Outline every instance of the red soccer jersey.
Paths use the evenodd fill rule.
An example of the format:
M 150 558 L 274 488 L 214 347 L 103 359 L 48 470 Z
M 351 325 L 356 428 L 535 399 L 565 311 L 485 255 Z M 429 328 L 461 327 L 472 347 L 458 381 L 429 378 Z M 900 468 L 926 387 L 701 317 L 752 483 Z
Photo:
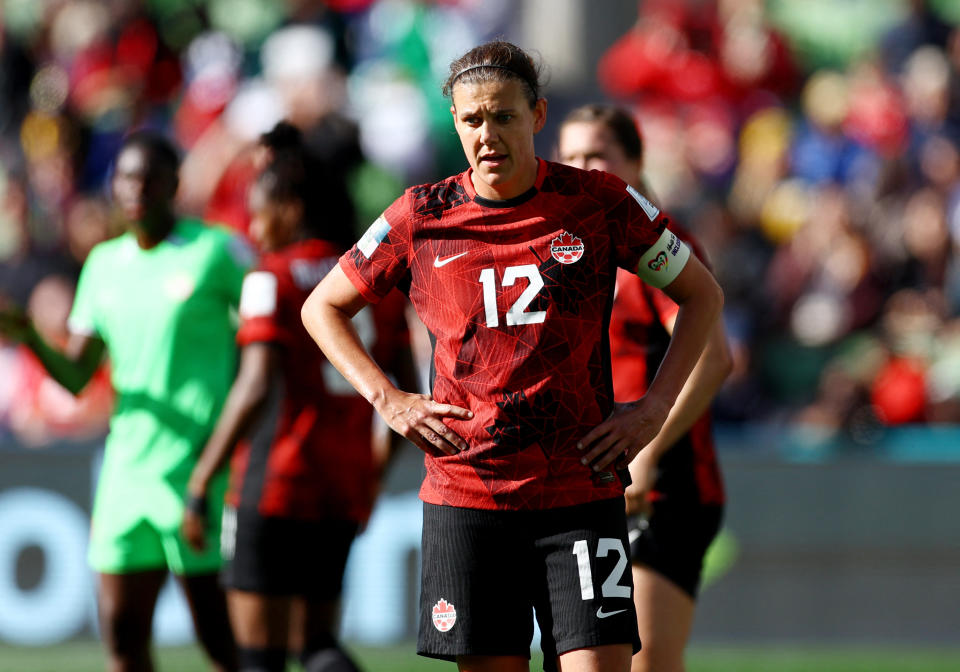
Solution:
M 341 249 L 323 241 L 309 240 L 264 256 L 258 269 L 246 277 L 241 300 L 241 324 L 236 338 L 241 346 L 259 342 L 278 345 L 281 352 L 281 375 L 275 380 L 261 421 L 234 450 L 228 503 L 236 507 L 255 507 L 261 515 L 318 519 L 327 518 L 364 522 L 369 515 L 377 485 L 372 456 L 372 407 L 340 375 L 323 356 L 302 325 L 300 311 L 304 300 L 323 276 L 335 265 Z M 403 296 L 395 291 L 387 300 L 360 313 L 354 320 L 362 339 L 380 363 L 386 367 L 407 338 Z
M 620 270 L 617 277 L 617 286 L 610 325 L 610 346 L 615 400 L 619 402 L 633 401 L 643 396 L 654 376 L 669 344 L 670 334 L 664 326 L 676 316 L 680 307 L 661 291 L 642 282 L 636 275 Z M 719 504 L 724 502 L 724 491 L 715 452 L 709 410 L 694 423 L 689 432 L 668 451 L 669 458 L 661 459 L 661 473 L 656 487 L 650 494 L 651 499 L 678 496 L 696 496 L 703 504 Z M 706 256 L 694 237 L 678 226 L 671 224 L 671 230 L 692 248 L 697 257 L 706 264 Z
M 445 420 L 471 447 L 458 455 L 427 454 L 426 474 L 420 494 L 425 502 L 483 509 L 546 509 L 614 497 L 623 493 L 619 481 L 599 483 L 582 463 L 575 443 L 611 413 L 613 401 L 609 362 L 608 327 L 617 267 L 636 269 L 642 255 L 659 239 L 668 220 L 614 176 L 541 161 L 533 189 L 508 201 L 493 201 L 477 196 L 468 171 L 435 184 L 412 187 L 390 206 L 339 263 L 364 298 L 376 302 L 395 286 L 403 287 L 434 340 L 433 398 L 473 410 L 472 420 Z

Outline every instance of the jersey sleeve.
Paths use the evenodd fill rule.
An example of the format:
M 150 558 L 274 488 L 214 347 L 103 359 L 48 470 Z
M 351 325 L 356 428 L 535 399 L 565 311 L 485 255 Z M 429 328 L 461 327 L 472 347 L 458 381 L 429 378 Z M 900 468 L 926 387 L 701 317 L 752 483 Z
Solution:
M 339 265 L 361 295 L 370 303 L 377 303 L 409 275 L 410 249 L 410 219 L 406 194 L 388 207 L 370 226 L 354 246 L 340 258 Z
M 665 325 L 675 317 L 680 307 L 661 290 L 650 287 L 646 290 L 650 298 L 650 302 L 657 313 L 660 323 Z M 705 249 L 693 235 L 678 226 L 674 232 L 699 260 L 706 267 L 712 271 L 712 267 Z
M 95 299 L 99 293 L 96 283 L 98 259 L 97 249 L 94 249 L 88 257 L 81 270 L 73 304 L 67 323 L 68 328 L 71 333 L 84 336 L 99 336 L 99 326 L 97 322 Z
M 237 334 L 237 343 L 242 346 L 257 342 L 287 343 L 290 335 L 279 318 L 281 298 L 278 276 L 268 270 L 255 270 L 244 278 L 239 306 L 240 324 Z
M 669 228 L 670 218 L 635 189 L 613 176 L 607 176 L 604 186 L 608 200 L 612 205 L 608 212 L 616 265 L 635 273 L 649 285 L 662 289 L 677 277 L 689 258 L 690 250 Z

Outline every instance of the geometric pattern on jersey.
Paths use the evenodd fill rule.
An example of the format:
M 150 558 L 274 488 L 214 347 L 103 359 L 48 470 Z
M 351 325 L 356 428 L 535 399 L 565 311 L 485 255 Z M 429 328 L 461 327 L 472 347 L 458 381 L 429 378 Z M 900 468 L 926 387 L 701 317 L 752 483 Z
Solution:
M 456 455 L 427 454 L 420 498 L 429 503 L 488 509 L 545 509 L 615 497 L 623 491 L 619 483 L 598 483 L 589 468 L 581 464 L 576 442 L 608 416 L 613 407 L 609 357 L 608 330 L 617 266 L 634 270 L 640 258 L 659 237 L 669 220 L 662 214 L 652 221 L 618 178 L 596 171 L 583 171 L 538 159 L 538 178 L 528 193 L 502 202 L 477 197 L 468 171 L 436 183 L 410 188 L 388 208 L 357 245 L 342 257 L 339 264 L 366 301 L 377 302 L 393 287 L 403 288 L 432 337 L 434 344 L 432 396 L 438 401 L 468 408 L 475 413 L 470 420 L 446 419 L 445 423 L 467 441 L 470 449 Z M 581 239 L 581 256 L 572 263 L 558 263 L 550 249 L 564 233 Z
M 378 485 L 372 451 L 373 407 L 335 371 L 303 327 L 299 311 L 310 292 L 335 264 L 343 249 L 322 240 L 305 240 L 263 256 L 256 273 L 267 274 L 270 281 L 245 285 L 241 308 L 241 325 L 236 337 L 240 346 L 265 342 L 278 348 L 279 366 L 262 413 L 244 439 L 237 444 L 232 457 L 228 504 L 238 509 L 256 511 L 259 515 L 314 520 L 337 520 L 363 523 L 369 516 Z M 353 319 L 378 364 L 390 371 L 398 351 L 408 340 L 404 315 L 405 297 L 396 291 L 379 304 L 366 309 Z M 244 306 L 258 307 L 244 314 Z
M 664 325 L 676 316 L 679 308 L 666 294 L 640 280 L 636 275 L 622 271 L 617 275 L 617 287 L 610 324 L 610 345 L 615 401 L 620 402 L 634 401 L 644 395 L 657 370 L 670 342 L 670 335 Z M 725 496 L 714 445 L 710 410 L 708 409 L 660 460 L 657 482 L 647 497 L 653 501 L 666 498 L 696 501 L 705 504 L 722 504 Z M 709 262 L 700 244 L 689 232 L 674 224 L 670 230 L 690 246 L 695 255 L 709 268 Z

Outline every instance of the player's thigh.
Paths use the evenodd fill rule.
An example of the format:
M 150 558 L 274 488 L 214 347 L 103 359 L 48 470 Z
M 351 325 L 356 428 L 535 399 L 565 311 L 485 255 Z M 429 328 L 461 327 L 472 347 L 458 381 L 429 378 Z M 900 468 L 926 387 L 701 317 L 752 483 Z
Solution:
M 638 626 L 644 647 L 635 657 L 632 668 L 633 672 L 681 672 L 683 668 L 683 652 L 691 630 L 696 605 L 690 595 L 660 573 L 642 565 L 634 565 L 633 570 Z
M 707 549 L 718 532 L 723 512 L 722 506 L 701 504 L 695 497 L 674 497 L 668 501 L 656 502 L 649 517 L 632 517 L 629 522 L 630 555 L 633 562 L 644 566 L 666 578 L 695 601 L 700 584 L 704 557 Z
M 483 663 L 477 657 L 501 656 L 528 659 L 533 626 L 532 607 L 535 589 L 531 568 L 537 558 L 528 538 L 526 519 L 522 512 L 482 510 L 424 504 L 424 518 L 422 538 L 422 571 L 418 641 L 418 654 L 449 660 L 468 655 L 475 665 Z
M 154 610 L 159 593 L 167 577 L 167 570 L 147 570 L 121 574 L 98 573 L 98 606 L 101 634 L 108 649 L 112 651 L 129 651 L 145 645 L 149 640 Z
M 312 601 L 336 601 L 340 595 L 344 571 L 350 548 L 359 526 L 351 521 L 329 520 L 308 520 L 263 516 L 253 510 L 242 508 L 237 510 L 229 509 L 225 512 L 225 520 L 233 520 L 223 528 L 233 536 L 224 543 L 226 562 L 223 569 L 223 583 L 230 589 L 276 596 L 299 597 Z
M 607 646 L 624 645 L 628 655 L 640 646 L 637 630 L 632 579 L 627 548 L 627 531 L 622 497 L 542 512 L 537 548 L 543 556 L 546 570 L 546 580 L 542 584 L 542 593 L 536 603 L 537 616 L 543 635 L 542 644 L 547 668 L 555 655 L 575 650 Z
M 274 596 L 235 590 L 227 590 L 227 601 L 232 627 L 238 646 L 249 648 L 288 648 L 292 598 L 285 596 Z
M 557 669 L 561 672 L 626 672 L 630 670 L 632 650 L 631 646 L 627 644 L 607 645 L 569 651 L 559 657 Z

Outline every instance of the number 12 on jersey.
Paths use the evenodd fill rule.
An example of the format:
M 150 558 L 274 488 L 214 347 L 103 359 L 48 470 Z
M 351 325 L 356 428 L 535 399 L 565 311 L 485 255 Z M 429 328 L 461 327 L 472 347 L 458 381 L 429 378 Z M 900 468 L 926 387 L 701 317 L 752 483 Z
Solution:
M 526 265 L 512 266 L 505 268 L 502 281 L 503 288 L 513 286 L 519 278 L 528 279 L 528 285 L 507 311 L 505 315 L 506 326 L 511 326 L 544 323 L 547 311 L 527 311 L 526 309 L 544 286 L 544 282 L 535 263 Z M 479 278 L 482 288 L 486 322 L 486 327 L 493 328 L 499 327 L 499 313 L 497 303 L 497 293 L 495 268 L 482 268 Z

